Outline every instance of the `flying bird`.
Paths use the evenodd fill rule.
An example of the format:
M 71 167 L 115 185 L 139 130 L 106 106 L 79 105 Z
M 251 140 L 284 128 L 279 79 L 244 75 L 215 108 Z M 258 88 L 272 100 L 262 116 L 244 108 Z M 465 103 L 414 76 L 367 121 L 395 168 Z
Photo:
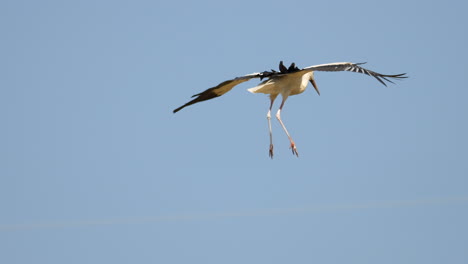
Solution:
M 318 95 L 321 95 L 314 78 L 314 71 L 348 71 L 365 74 L 373 77 L 383 85 L 387 86 L 386 82 L 393 83 L 391 79 L 398 79 L 407 78 L 406 73 L 391 75 L 381 74 L 364 68 L 359 66 L 366 63 L 360 63 L 342 62 L 323 64 L 311 66 L 300 69 L 293 63 L 287 68 L 281 60 L 279 67 L 279 71 L 272 70 L 249 74 L 229 80 L 223 82 L 198 94 L 193 95 L 194 99 L 175 109 L 173 114 L 188 106 L 196 103 L 218 97 L 228 92 L 237 85 L 255 78 L 259 78 L 262 82 L 254 88 L 247 89 L 252 93 L 260 93 L 269 94 L 270 100 L 270 105 L 267 114 L 270 141 L 269 154 L 270 158 L 273 158 L 273 144 L 271 122 L 271 110 L 274 102 L 278 95 L 282 95 L 282 102 L 276 114 L 276 117 L 281 125 L 290 142 L 290 147 L 294 155 L 298 156 L 297 147 L 281 119 L 281 112 L 287 98 L 292 95 L 296 95 L 304 92 L 309 82 L 311 83 Z

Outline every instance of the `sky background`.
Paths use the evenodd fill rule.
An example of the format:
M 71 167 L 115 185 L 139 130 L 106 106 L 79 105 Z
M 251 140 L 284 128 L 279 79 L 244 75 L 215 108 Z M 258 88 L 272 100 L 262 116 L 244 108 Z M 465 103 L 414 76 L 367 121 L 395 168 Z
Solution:
M 468 70 L 467 1 L 458 1 L 76 1 L 8 1 L 0 1 L 0 263 L 360 263 L 468 263 L 468 90 L 466 78 Z M 386 88 L 369 76 L 348 72 L 315 74 L 321 97 L 310 86 L 303 94 L 289 98 L 281 115 L 296 143 L 300 157 L 293 156 L 280 125 L 273 119 L 275 159 L 268 158 L 267 96 L 245 91 L 257 84 L 256 80 L 241 84 L 223 97 L 193 105 L 174 115 L 172 110 L 188 101 L 191 96 L 228 79 L 277 67 L 280 60 L 302 67 L 340 61 L 365 62 L 368 69 L 387 74 L 407 73 L 411 77 Z

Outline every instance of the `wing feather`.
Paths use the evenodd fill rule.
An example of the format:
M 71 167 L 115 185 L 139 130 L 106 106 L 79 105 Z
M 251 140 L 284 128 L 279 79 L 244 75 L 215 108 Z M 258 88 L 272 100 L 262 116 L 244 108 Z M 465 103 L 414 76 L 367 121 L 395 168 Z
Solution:
M 394 83 L 391 79 L 398 79 L 407 78 L 406 73 L 400 74 L 391 75 L 381 74 L 364 68 L 358 65 L 366 64 L 364 63 L 339 62 L 337 63 L 333 63 L 310 66 L 302 69 L 308 71 L 348 71 L 365 74 L 373 77 L 381 83 L 386 86 L 388 85 L 384 82 Z
M 220 96 L 230 91 L 232 88 L 241 83 L 248 81 L 253 78 L 263 78 L 264 73 L 253 73 L 243 76 L 239 77 L 229 80 L 223 82 L 214 87 L 208 89 L 200 93 L 193 95 L 192 98 L 197 97 L 176 109 L 172 111 L 175 113 L 188 106 L 199 102 L 212 99 Z

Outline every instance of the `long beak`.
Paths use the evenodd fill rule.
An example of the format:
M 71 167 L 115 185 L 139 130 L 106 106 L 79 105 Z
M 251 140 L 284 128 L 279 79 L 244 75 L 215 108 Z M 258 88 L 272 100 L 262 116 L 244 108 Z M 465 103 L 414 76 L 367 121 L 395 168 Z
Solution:
M 309 81 L 311 82 L 309 83 L 311 83 L 318 94 L 320 97 L 320 92 L 312 75 Z

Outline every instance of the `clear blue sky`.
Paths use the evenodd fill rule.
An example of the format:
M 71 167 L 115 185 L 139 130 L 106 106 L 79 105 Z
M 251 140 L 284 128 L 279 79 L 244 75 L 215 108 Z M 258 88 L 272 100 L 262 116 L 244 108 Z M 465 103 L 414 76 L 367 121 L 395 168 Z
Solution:
M 467 4 L 462 1 L 83 1 L 6 1 L 0 4 L 0 263 L 325 263 L 468 263 L 468 65 Z M 280 60 L 302 67 L 338 61 L 367 62 L 367 68 L 386 74 L 407 72 L 410 78 L 385 87 L 367 76 L 353 73 L 315 73 L 322 94 L 318 97 L 311 87 L 302 95 L 289 98 L 281 115 L 297 144 L 300 158 L 293 157 L 282 129 L 274 119 L 275 159 L 268 158 L 267 96 L 246 92 L 258 82 L 243 83 L 221 98 L 191 106 L 174 115 L 171 110 L 190 100 L 190 96 L 235 76 L 276 68 Z

